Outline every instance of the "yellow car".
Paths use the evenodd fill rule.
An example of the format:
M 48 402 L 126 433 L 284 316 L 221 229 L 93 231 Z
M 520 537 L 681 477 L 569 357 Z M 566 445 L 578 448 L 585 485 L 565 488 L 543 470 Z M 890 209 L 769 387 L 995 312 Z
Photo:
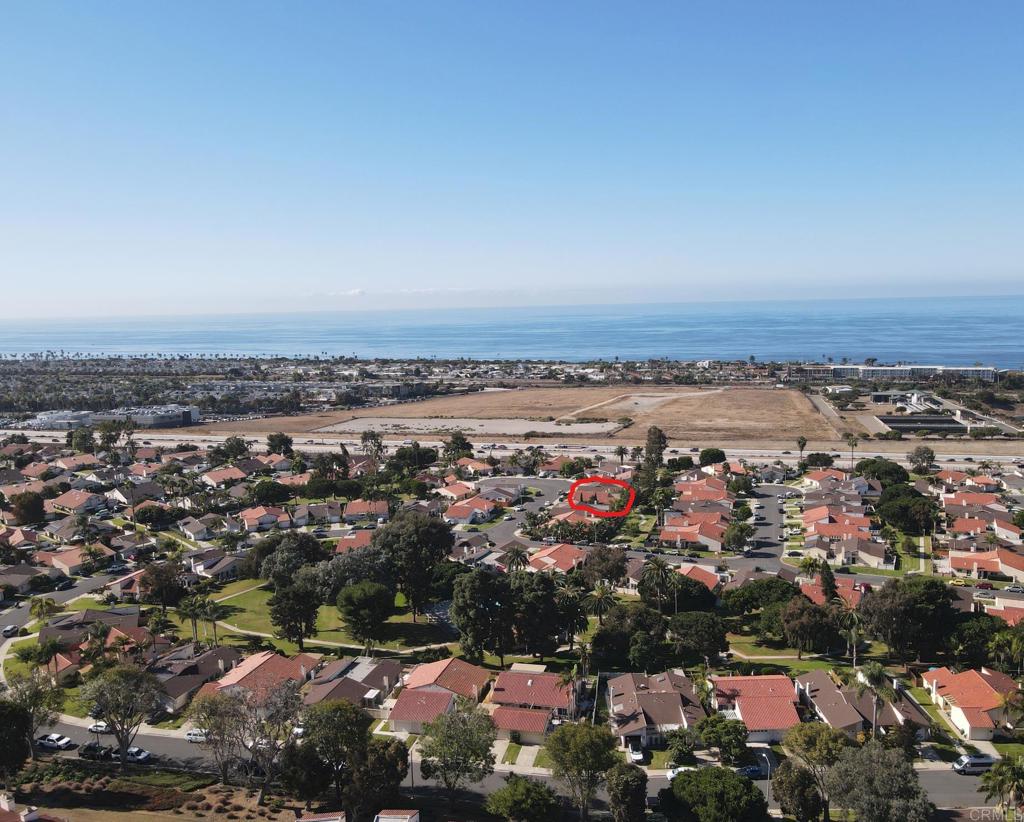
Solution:
M 951 580 L 950 584 L 954 586 L 963 587 L 971 587 L 971 583 L 966 580 L 962 578 L 955 578 Z

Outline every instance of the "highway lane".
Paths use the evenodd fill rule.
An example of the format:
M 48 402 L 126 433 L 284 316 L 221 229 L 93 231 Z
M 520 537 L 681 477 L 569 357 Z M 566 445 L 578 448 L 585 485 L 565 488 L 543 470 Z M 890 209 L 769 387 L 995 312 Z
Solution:
M 614 450 L 620 443 L 607 442 L 564 444 L 541 441 L 528 442 L 503 439 L 484 444 L 492 447 L 484 448 L 477 442 L 477 451 L 482 455 L 496 454 L 538 445 L 548 452 L 575 456 L 599 456 L 610 459 L 614 457 Z M 1015 454 L 1003 454 L 942 452 L 946 444 L 942 441 L 927 441 L 927 445 L 936 450 L 938 464 L 968 467 L 983 460 L 1006 465 L 1024 460 L 1024 441 Z M 170 448 L 185 443 L 208 447 L 222 443 L 230 435 L 149 433 L 144 430 L 136 432 L 136 440 Z M 307 437 L 293 435 L 296 448 L 301 451 L 318 452 L 338 450 L 343 443 L 351 453 L 361 453 L 361 445 L 358 439 L 318 435 Z M 727 443 L 721 445 L 731 458 L 771 462 L 779 460 L 794 466 L 800 457 L 791 449 L 731 448 Z M 915 440 L 908 440 L 896 451 L 870 449 L 871 440 L 864 440 L 856 451 L 854 460 L 871 457 L 885 457 L 906 464 L 906 452 L 914 448 Z M 35 431 L 15 429 L 0 429 L 0 435 L 23 434 L 35 442 L 64 442 L 66 431 Z M 834 455 L 840 467 L 848 467 L 849 449 L 840 442 L 827 443 L 823 449 Z M 666 457 L 689 455 L 696 456 L 696 452 L 686 443 L 670 441 Z M 265 450 L 265 436 L 240 431 L 238 435 L 252 442 L 256 450 Z M 383 435 L 389 451 L 399 447 L 410 437 L 396 438 Z M 439 439 L 417 439 L 424 447 L 440 447 L 444 442 Z M 812 444 L 811 450 L 821 444 Z

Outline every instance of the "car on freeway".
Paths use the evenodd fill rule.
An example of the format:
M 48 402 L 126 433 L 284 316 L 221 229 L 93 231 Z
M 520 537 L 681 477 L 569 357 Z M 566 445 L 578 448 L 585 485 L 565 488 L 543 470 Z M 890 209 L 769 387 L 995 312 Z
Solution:
M 37 738 L 36 742 L 38 747 L 50 750 L 66 750 L 73 747 L 74 743 L 71 739 L 58 733 L 52 733 Z
M 90 733 L 99 734 L 104 734 L 112 732 L 107 722 L 100 720 L 90 725 L 88 729 Z
M 185 738 L 188 743 L 205 743 L 207 736 L 207 732 L 205 729 L 193 728 L 186 732 Z
M 133 746 L 128 748 L 125 754 L 125 758 L 127 762 L 142 763 L 146 762 L 151 759 L 151 753 L 137 746 Z
M 107 746 L 95 741 L 89 741 L 80 747 L 77 753 L 80 758 L 96 760 L 110 760 L 113 756 L 113 747 Z

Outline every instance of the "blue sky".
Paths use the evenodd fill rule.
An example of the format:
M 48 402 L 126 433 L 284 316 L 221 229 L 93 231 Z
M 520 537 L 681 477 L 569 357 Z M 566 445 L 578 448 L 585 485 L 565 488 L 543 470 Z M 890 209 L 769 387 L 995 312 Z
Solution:
M 24 315 L 260 311 L 450 306 L 1024 292 L 1024 4 L 1017 2 L 721 2 L 695 3 L 299 2 L 56 3 L 35 1 L 0 8 L 0 279 L 5 306 Z

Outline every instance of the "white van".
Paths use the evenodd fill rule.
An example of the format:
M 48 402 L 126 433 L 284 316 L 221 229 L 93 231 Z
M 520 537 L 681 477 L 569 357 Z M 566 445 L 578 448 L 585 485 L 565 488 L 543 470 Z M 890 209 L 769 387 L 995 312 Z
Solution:
M 966 775 L 973 775 L 982 773 L 992 768 L 996 761 L 993 757 L 983 754 L 964 754 L 952 763 L 953 770 L 959 774 Z

